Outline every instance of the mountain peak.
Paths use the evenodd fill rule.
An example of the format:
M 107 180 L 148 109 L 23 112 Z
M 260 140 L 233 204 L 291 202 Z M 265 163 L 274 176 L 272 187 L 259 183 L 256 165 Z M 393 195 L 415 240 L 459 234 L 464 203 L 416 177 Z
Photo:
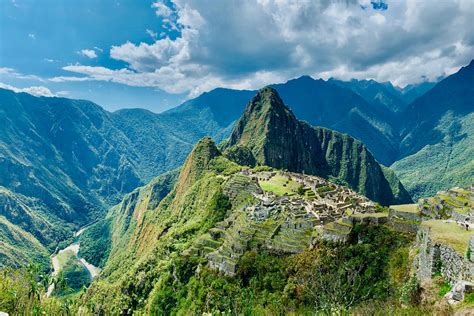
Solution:
M 265 115 L 269 112 L 284 114 L 289 114 L 293 115 L 287 106 L 283 102 L 278 93 L 277 90 L 270 86 L 266 86 L 258 91 L 256 95 L 252 98 L 244 112 L 244 117 L 245 115 L 249 116 L 253 113 L 259 116 Z
M 262 143 L 266 141 L 269 135 L 274 130 L 286 126 L 288 122 L 295 122 L 296 118 L 292 112 L 284 104 L 278 93 L 273 87 L 268 86 L 259 90 L 255 96 L 251 100 L 248 104 L 243 114 L 236 124 L 230 137 L 228 145 L 229 147 L 237 144 L 247 146 L 250 148 L 261 148 Z
M 176 189 L 177 193 L 183 192 L 191 185 L 197 181 L 200 177 L 207 169 L 211 160 L 221 154 L 216 145 L 214 141 L 208 136 L 204 137 L 196 144 L 186 160 L 181 170 L 178 181 Z

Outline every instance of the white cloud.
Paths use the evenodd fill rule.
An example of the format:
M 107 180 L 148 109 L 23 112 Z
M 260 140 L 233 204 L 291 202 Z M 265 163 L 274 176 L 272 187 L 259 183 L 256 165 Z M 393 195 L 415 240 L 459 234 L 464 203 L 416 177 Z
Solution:
M 0 67 L 0 74 L 2 74 L 2 75 L 15 73 L 15 70 L 11 68 L 5 67 Z
M 152 30 L 148 29 L 146 29 L 146 33 L 153 39 L 156 40 L 158 38 L 158 34 Z
M 34 80 L 42 82 L 46 81 L 44 79 L 38 76 L 34 75 L 29 75 L 23 74 L 19 72 L 12 68 L 2 67 L 0 67 L 0 75 L 4 76 L 5 77 L 9 77 L 19 79 L 30 80 Z
M 33 33 L 29 33 L 28 36 L 30 39 L 35 40 L 36 39 L 36 35 Z
M 85 57 L 92 59 L 97 58 L 97 54 L 95 50 L 87 49 L 83 49 L 77 53 Z
M 305 74 L 315 77 L 365 78 L 369 77 L 381 81 L 390 80 L 399 85 L 403 85 L 450 74 L 469 62 L 474 56 L 474 7 L 471 0 L 422 1 L 412 0 L 388 2 L 388 9 L 380 5 L 375 9 L 369 0 L 321 1 L 266 0 L 225 2 L 209 0 L 175 0 L 170 6 L 161 1 L 153 3 L 152 7 L 165 25 L 179 32 L 179 36 L 158 38 L 152 44 L 128 42 L 111 47 L 110 57 L 127 63 L 128 68 L 113 70 L 102 67 L 68 66 L 64 69 L 87 77 L 58 77 L 53 80 L 106 80 L 135 86 L 156 87 L 172 93 L 188 92 L 192 95 L 220 86 L 238 88 L 258 88 L 265 84 L 277 82 Z
M 18 93 L 23 92 L 28 93 L 35 96 L 39 96 L 52 97 L 56 96 L 55 94 L 50 91 L 47 87 L 41 86 L 33 86 L 25 88 L 19 88 L 6 84 L 0 82 L 0 88 L 11 90 Z
M 173 13 L 172 9 L 167 6 L 167 5 L 160 1 L 158 1 L 152 4 L 152 8 L 155 9 L 155 12 L 158 17 L 170 17 Z

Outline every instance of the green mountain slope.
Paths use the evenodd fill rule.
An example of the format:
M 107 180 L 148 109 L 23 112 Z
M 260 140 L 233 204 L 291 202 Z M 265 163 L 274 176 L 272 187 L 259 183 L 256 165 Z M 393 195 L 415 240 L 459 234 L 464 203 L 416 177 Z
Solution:
M 469 65 L 439 83 L 427 93 L 413 102 L 403 114 L 405 123 L 402 130 L 402 140 L 400 148 L 400 160 L 393 164 L 393 168 L 404 184 L 414 197 L 428 196 L 433 195 L 439 190 L 448 188 L 454 185 L 467 186 L 474 180 L 474 112 L 474 60 Z
M 32 235 L 18 226 L 13 224 L 4 217 L 0 215 L 0 269 L 9 268 L 17 268 L 29 263 L 37 263 L 45 267 L 49 267 L 49 263 L 50 259 L 48 250 Z
M 275 89 L 268 87 L 259 91 L 246 108 L 243 115 L 234 128 L 226 147 L 237 145 L 244 146 L 251 150 L 257 163 L 282 169 L 327 177 L 333 177 L 370 198 L 383 204 L 393 204 L 411 200 L 395 176 L 389 177 L 390 183 L 386 178 L 381 167 L 362 143 L 347 135 L 323 128 L 313 127 L 303 122 L 297 120 L 295 116 L 283 103 Z
M 311 296 L 310 282 L 305 275 L 326 267 L 338 271 L 336 275 L 357 271 L 365 276 L 356 281 L 365 289 L 356 293 L 343 290 L 352 287 L 340 284 L 328 292 L 331 297 L 337 294 L 331 304 L 351 304 L 343 298 L 347 295 L 355 295 L 359 298 L 383 299 L 385 291 L 365 291 L 375 286 L 381 288 L 389 286 L 388 274 L 383 273 L 396 250 L 406 243 L 405 239 L 385 228 L 362 229 L 363 240 L 351 235 L 349 245 L 336 254 L 334 246 L 322 242 L 313 244 L 314 252 L 309 249 L 312 241 L 319 236 L 320 221 L 331 221 L 345 213 L 374 211 L 373 203 L 352 191 L 321 178 L 274 170 L 268 167 L 245 168 L 230 161 L 224 157 L 210 138 L 203 138 L 194 148 L 183 166 L 172 190 L 164 197 L 153 192 L 166 192 L 170 186 L 163 176 L 125 196 L 122 202 L 110 210 L 107 218 L 111 221 L 111 246 L 110 255 L 100 276 L 80 299 L 79 305 L 90 311 L 108 314 L 138 313 L 149 314 L 201 314 L 205 312 L 220 312 L 257 314 L 264 313 L 284 313 L 294 311 L 321 310 L 324 299 Z M 318 208 L 308 212 L 301 204 L 303 200 L 308 208 L 323 201 L 331 201 L 331 208 Z M 337 276 L 323 273 L 321 279 L 328 280 Z M 312 187 L 305 188 L 297 181 L 308 181 Z M 347 229 L 348 224 L 333 224 L 339 229 Z M 283 190 L 287 195 L 282 197 L 275 193 Z M 340 204 L 341 196 L 350 202 Z M 334 261 L 321 261 L 323 258 L 335 258 Z M 340 268 L 336 268 L 340 262 L 347 262 Z M 306 280 L 296 286 L 296 280 Z M 318 210 L 325 219 L 317 217 Z M 321 282 L 321 289 L 329 289 Z M 304 258 L 312 258 L 306 264 Z
M 93 103 L 87 101 L 56 98 L 35 97 L 27 94 L 0 89 L 0 185 L 7 190 L 0 193 L 6 204 L 1 213 L 12 223 L 31 233 L 52 252 L 61 242 L 68 240 L 79 227 L 104 216 L 108 207 L 120 201 L 124 194 L 149 181 L 158 174 L 179 167 L 195 143 L 201 136 L 188 129 L 186 133 L 170 127 L 174 122 L 160 118 L 157 114 L 140 110 L 127 110 L 110 113 Z M 28 264 L 23 260 L 22 265 Z M 18 246 L 10 244 L 12 248 Z

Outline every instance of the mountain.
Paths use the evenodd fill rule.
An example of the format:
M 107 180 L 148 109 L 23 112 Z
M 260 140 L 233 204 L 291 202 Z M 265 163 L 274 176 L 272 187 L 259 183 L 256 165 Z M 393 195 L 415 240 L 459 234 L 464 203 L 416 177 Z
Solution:
M 404 123 L 401 129 L 401 140 L 399 159 L 392 165 L 397 174 L 410 192 L 416 197 L 434 195 L 437 191 L 448 188 L 453 185 L 466 186 L 470 184 L 474 178 L 474 60 L 471 63 L 440 82 L 428 92 L 411 103 L 402 114 Z
M 374 155 L 378 161 L 389 166 L 394 160 L 398 143 L 398 136 L 391 123 L 392 113 L 384 108 L 376 108 L 367 102 L 360 96 L 348 89 L 321 79 L 315 80 L 307 76 L 292 80 L 284 84 L 272 85 L 292 110 L 298 119 L 306 121 L 311 125 L 324 127 L 348 134 L 364 143 Z
M 306 123 L 298 120 L 291 110 L 284 105 L 276 90 L 270 87 L 266 87 L 258 92 L 246 107 L 244 113 L 235 126 L 226 147 L 230 147 L 238 145 L 249 148 L 257 163 L 281 169 L 321 176 L 328 178 L 333 177 L 346 184 L 353 189 L 362 194 L 385 205 L 402 203 L 412 201 L 396 177 L 390 177 L 390 183 L 382 168 L 363 144 L 351 137 L 325 128 L 313 127 Z
M 436 83 L 427 81 L 415 84 L 408 85 L 403 88 L 397 87 L 390 82 L 383 82 L 381 83 L 374 80 L 363 80 L 353 79 L 349 81 L 344 81 L 330 78 L 328 82 L 347 88 L 359 95 L 366 101 L 377 108 L 385 108 L 392 112 L 398 113 L 404 110 L 413 101 L 427 92 L 436 85 Z
M 272 85 L 286 101 L 288 105 L 299 119 L 304 120 L 311 124 L 336 130 L 350 135 L 362 141 L 374 155 L 378 161 L 389 166 L 395 159 L 399 142 L 397 133 L 392 126 L 392 117 L 393 113 L 385 108 L 375 108 L 360 96 L 349 89 L 320 79 L 316 80 L 308 76 L 303 76 L 281 84 Z M 209 135 L 218 142 L 229 136 L 234 122 L 239 118 L 247 103 L 257 91 L 245 91 L 225 89 L 215 89 L 160 115 L 176 122 L 177 126 L 187 129 L 191 127 L 200 132 L 201 136 Z
M 195 142 L 202 136 L 191 131 L 182 132 L 172 127 L 175 123 L 145 110 L 124 110 L 113 113 L 107 112 L 93 102 L 60 98 L 36 97 L 23 93 L 0 89 L 0 175 L 0 186 L 5 188 L 0 195 L 7 202 L 1 213 L 12 225 L 16 225 L 35 236 L 51 253 L 63 241 L 67 241 L 79 227 L 103 216 L 108 208 L 120 201 L 124 194 L 149 181 L 156 175 L 180 166 Z M 20 260 L 17 264 L 27 264 Z
M 111 250 L 100 276 L 79 299 L 78 305 L 99 314 L 199 314 L 210 312 L 219 313 L 224 310 L 236 314 L 259 314 L 278 310 L 282 313 L 298 310 L 319 310 L 323 304 L 314 303 L 314 297 L 304 298 L 315 289 L 303 281 L 295 288 L 294 283 L 302 273 L 312 273 L 313 268 L 300 261 L 306 258 L 320 271 L 344 262 L 339 273 L 355 273 L 364 277 L 357 281 L 357 288 L 379 286 L 386 289 L 388 274 L 382 272 L 390 267 L 389 262 L 400 254 L 396 250 L 408 242 L 387 228 L 364 228 L 351 235 L 351 226 L 338 220 L 345 214 L 354 212 L 358 218 L 386 216 L 385 212 L 376 214 L 374 204 L 366 198 L 345 187 L 330 182 L 322 178 L 278 170 L 265 166 L 250 168 L 238 165 L 225 158 L 212 140 L 206 136 L 198 142 L 186 160 L 171 191 L 165 176 L 160 176 L 150 183 L 127 194 L 121 202 L 109 211 Z M 337 255 L 332 244 L 313 241 L 322 237 L 319 231 L 323 222 L 326 230 L 348 239 L 346 260 Z M 344 295 L 355 295 L 351 287 L 339 283 L 328 295 L 335 304 L 345 302 Z M 382 299 L 384 291 L 361 291 L 355 294 L 358 299 Z M 321 262 L 314 257 L 318 253 L 332 261 Z M 321 289 L 328 289 L 326 282 L 320 282 Z M 153 192 L 170 192 L 165 195 L 158 195 Z M 329 275 L 320 279 L 328 280 Z M 280 110 L 289 111 L 282 106 Z
M 401 94 L 401 98 L 407 103 L 405 104 L 409 104 L 419 97 L 421 96 L 433 88 L 436 84 L 436 82 L 432 82 L 427 81 L 416 84 L 412 84 L 408 85 L 403 88 L 396 88 Z
M 194 131 L 192 132 L 201 136 L 197 139 L 195 139 L 193 143 L 197 142 L 201 138 L 208 135 L 212 137 L 217 143 L 227 138 L 235 122 L 239 117 L 247 103 L 255 93 L 255 91 L 243 90 L 234 90 L 230 89 L 216 88 L 197 97 L 187 101 L 177 107 L 159 114 L 160 119 L 173 121 L 175 129 L 183 131 Z
M 374 80 L 361 80 L 353 79 L 349 81 L 343 81 L 334 79 L 330 79 L 329 82 L 330 82 L 349 89 L 361 96 L 365 100 L 377 108 L 385 108 L 390 111 L 395 112 L 403 111 L 408 104 L 403 96 L 402 91 L 395 88 L 390 82 L 380 83 Z

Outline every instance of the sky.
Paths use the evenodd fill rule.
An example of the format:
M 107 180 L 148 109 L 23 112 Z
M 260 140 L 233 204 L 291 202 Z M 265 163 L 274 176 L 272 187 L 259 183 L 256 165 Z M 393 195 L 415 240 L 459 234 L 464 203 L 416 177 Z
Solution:
M 0 87 L 46 96 L 58 96 L 91 100 L 109 110 L 138 107 L 160 112 L 217 87 L 240 89 L 258 89 L 268 84 L 282 82 L 305 74 L 314 78 L 371 79 L 400 86 L 427 81 L 435 81 L 455 72 L 474 58 L 474 0 L 468 0 L 261 0 L 153 0 L 76 0 L 72 1 L 50 0 L 0 0 Z

